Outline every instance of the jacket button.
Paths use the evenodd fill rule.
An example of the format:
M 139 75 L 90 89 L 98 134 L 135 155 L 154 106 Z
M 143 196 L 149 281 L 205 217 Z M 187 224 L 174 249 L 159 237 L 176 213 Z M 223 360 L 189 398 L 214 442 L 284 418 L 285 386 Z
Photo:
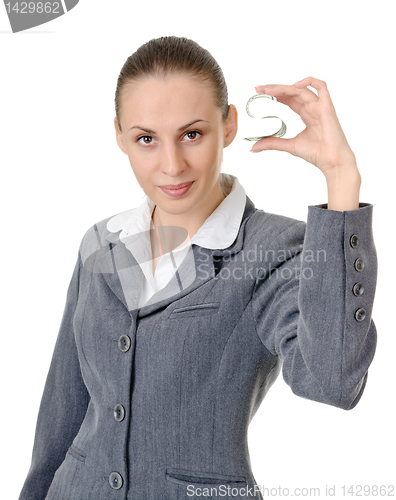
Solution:
M 353 287 L 353 292 L 355 296 L 359 296 L 363 295 L 364 291 L 364 287 L 363 284 L 359 283 L 356 283 Z
M 357 271 L 363 271 L 364 267 L 364 262 L 362 258 L 359 258 L 355 260 L 354 266 Z
M 350 238 L 350 244 L 352 248 L 356 248 L 358 246 L 359 242 L 358 236 L 354 234 Z
M 366 310 L 363 308 L 359 308 L 355 313 L 355 319 L 358 321 L 363 321 L 365 319 L 366 315 Z
M 117 404 L 114 409 L 114 417 L 117 422 L 119 422 L 123 420 L 125 416 L 125 409 L 121 404 Z
M 115 472 L 112 472 L 109 477 L 109 483 L 112 488 L 118 490 L 116 489 L 120 489 L 122 487 L 123 481 L 122 477 L 119 473 Z
M 120 350 L 123 352 L 127 352 L 129 349 L 131 345 L 131 340 L 129 336 L 127 335 L 121 335 L 118 341 L 118 345 Z

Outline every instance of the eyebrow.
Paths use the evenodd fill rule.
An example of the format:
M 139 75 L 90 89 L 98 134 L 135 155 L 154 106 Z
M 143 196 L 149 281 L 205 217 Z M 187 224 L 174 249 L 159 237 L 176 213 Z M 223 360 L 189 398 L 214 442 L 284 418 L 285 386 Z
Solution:
M 206 120 L 201 119 L 197 119 L 179 128 L 178 131 L 180 132 L 194 124 L 194 123 L 202 121 L 209 123 L 211 123 Z M 156 132 L 150 129 L 143 127 L 139 125 L 137 125 L 129 128 L 128 130 L 130 130 L 134 128 L 138 128 L 142 130 L 147 133 L 152 134 L 156 134 Z

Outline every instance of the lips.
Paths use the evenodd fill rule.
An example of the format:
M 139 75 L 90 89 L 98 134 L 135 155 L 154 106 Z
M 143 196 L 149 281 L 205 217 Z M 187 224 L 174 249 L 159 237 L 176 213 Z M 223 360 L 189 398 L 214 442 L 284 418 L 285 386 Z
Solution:
M 190 185 L 193 182 L 185 182 L 187 183 L 183 183 L 176 185 L 171 185 L 159 186 L 166 189 L 179 189 L 186 186 Z
M 159 186 L 165 194 L 166 194 L 174 198 L 178 198 L 185 195 L 189 190 L 193 184 L 194 182 L 195 181 L 190 181 L 192 182 L 182 183 L 177 185 Z

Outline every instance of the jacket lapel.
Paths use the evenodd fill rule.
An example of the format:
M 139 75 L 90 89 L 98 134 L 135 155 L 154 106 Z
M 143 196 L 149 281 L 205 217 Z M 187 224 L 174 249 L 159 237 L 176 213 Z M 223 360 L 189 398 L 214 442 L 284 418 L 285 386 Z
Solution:
M 246 196 L 245 208 L 237 238 L 227 249 L 219 249 L 213 250 L 193 244 L 179 267 L 166 286 L 153 295 L 144 306 L 138 309 L 139 294 L 145 280 L 145 276 L 133 255 L 119 239 L 117 234 L 108 232 L 105 236 L 106 243 L 102 245 L 98 236 L 100 247 L 93 256 L 92 271 L 101 273 L 110 288 L 117 297 L 125 306 L 133 317 L 141 317 L 151 314 L 157 310 L 164 307 L 190 293 L 207 282 L 215 276 L 216 272 L 213 257 L 228 256 L 239 252 L 243 247 L 244 230 L 246 222 L 256 209 L 252 201 Z

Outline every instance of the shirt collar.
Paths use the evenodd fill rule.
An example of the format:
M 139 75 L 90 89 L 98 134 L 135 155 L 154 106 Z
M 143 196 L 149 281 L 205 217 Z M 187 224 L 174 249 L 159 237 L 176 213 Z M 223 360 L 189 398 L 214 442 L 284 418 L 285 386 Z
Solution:
M 210 249 L 223 249 L 229 247 L 235 240 L 238 234 L 244 211 L 246 202 L 246 194 L 244 188 L 239 182 L 236 176 L 224 173 L 220 173 L 220 184 L 225 198 L 205 221 L 194 236 L 190 239 L 190 244 L 195 244 Z M 150 229 L 152 220 L 151 219 L 155 204 L 147 195 L 144 200 L 137 208 L 125 211 L 110 218 L 107 224 L 107 229 L 111 232 L 116 232 L 121 231 L 119 236 L 120 240 L 137 233 L 144 233 Z

